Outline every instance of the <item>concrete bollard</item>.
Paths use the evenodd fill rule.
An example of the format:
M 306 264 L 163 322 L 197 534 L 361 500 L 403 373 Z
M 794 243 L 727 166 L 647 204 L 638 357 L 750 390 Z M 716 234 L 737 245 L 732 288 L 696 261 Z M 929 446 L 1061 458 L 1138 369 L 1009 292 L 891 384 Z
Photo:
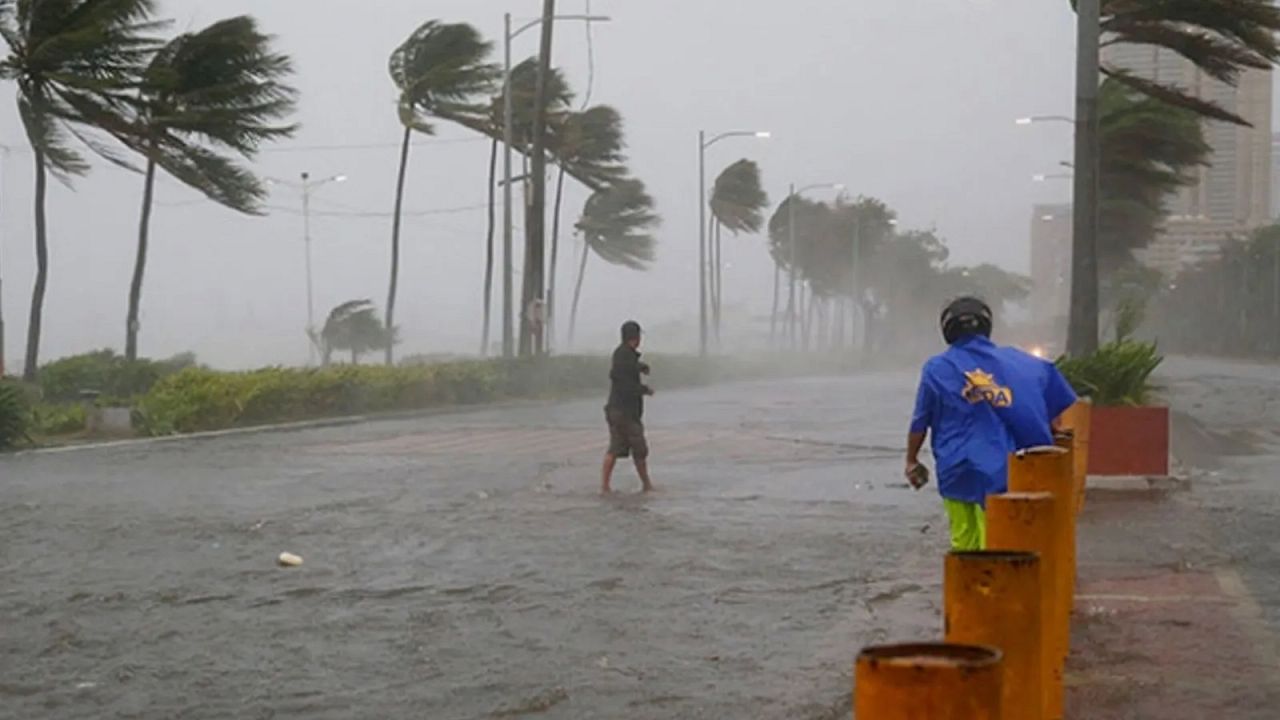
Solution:
M 1090 439 L 1092 404 L 1086 399 L 1080 399 L 1061 416 L 1064 429 L 1070 431 L 1074 440 L 1073 472 L 1076 485 L 1077 499 L 1076 514 L 1083 510 L 1086 495 Z
M 944 640 L 949 643 L 981 645 L 1000 648 L 1003 654 L 1002 707 L 1004 720 L 1042 720 L 1044 707 L 1042 678 L 1044 667 L 1042 620 L 1041 563 L 1035 552 L 989 551 L 952 552 L 946 557 L 944 579 Z
M 1072 454 L 1060 447 L 1034 448 L 1017 454 L 1011 458 L 1009 468 L 1009 491 L 1014 492 L 1049 492 L 1055 500 L 1055 507 L 1066 510 L 1053 513 L 1055 532 L 1058 543 L 1058 554 L 1054 561 L 1058 616 L 1054 622 L 1062 633 L 1060 653 L 1064 660 L 1069 651 L 1070 639 L 1070 617 L 1074 604 L 1076 565 L 1076 517 L 1073 511 L 1075 499 Z
M 1042 660 L 1041 669 L 1042 715 L 1043 720 L 1061 720 L 1064 710 L 1064 680 L 1066 629 L 1060 622 L 1058 576 L 1055 564 L 1061 553 L 1053 515 L 1058 510 L 1050 492 L 1034 493 L 1010 493 L 987 497 L 988 547 L 993 550 L 1037 552 L 1040 558 L 1041 618 L 1041 638 Z
M 854 717 L 860 720 L 1001 720 L 1003 670 L 1002 653 L 996 648 L 939 643 L 874 647 L 865 648 L 858 656 L 855 668 Z

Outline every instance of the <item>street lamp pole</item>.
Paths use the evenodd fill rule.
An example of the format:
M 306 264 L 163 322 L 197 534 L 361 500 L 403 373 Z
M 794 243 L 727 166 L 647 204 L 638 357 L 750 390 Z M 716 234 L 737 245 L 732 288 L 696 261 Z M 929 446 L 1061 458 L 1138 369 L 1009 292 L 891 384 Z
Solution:
M 504 16 L 504 51 L 503 130 L 504 154 L 503 209 L 503 330 L 502 349 L 504 357 L 509 358 L 514 355 L 513 280 L 513 190 L 514 107 L 512 75 L 512 43 L 515 38 L 543 22 L 542 16 L 516 29 L 512 30 L 512 15 L 507 12 Z M 554 15 L 553 20 L 579 20 L 587 22 L 610 22 L 609 16 L 573 14 L 575 15 Z
M 326 184 L 346 182 L 347 176 L 338 174 L 313 182 L 309 172 L 301 172 L 300 177 L 300 184 L 268 177 L 269 183 L 282 185 L 300 190 L 302 197 L 303 231 L 307 313 L 307 331 L 309 347 L 309 363 L 314 364 L 316 360 L 316 349 L 314 315 L 314 304 L 310 217 L 310 194 L 316 189 Z
M 699 195 L 699 289 L 700 293 L 699 356 L 706 356 L 708 347 L 708 317 L 707 266 L 708 244 L 706 210 L 707 206 L 706 189 L 705 157 L 707 149 L 724 139 L 735 137 L 753 137 L 767 140 L 772 134 L 767 131 L 733 131 L 722 133 L 708 140 L 705 130 L 700 130 L 698 136 L 699 146 L 698 151 Z

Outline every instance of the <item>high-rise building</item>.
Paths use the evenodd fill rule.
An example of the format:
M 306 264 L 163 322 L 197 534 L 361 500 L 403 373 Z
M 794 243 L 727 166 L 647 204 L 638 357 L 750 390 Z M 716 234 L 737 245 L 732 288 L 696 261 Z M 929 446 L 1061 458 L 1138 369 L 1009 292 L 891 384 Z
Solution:
M 1205 138 L 1212 149 L 1208 166 L 1195 170 L 1195 182 L 1169 199 L 1169 216 L 1162 236 L 1138 257 L 1146 264 L 1172 275 L 1198 258 L 1213 255 L 1225 240 L 1271 222 L 1273 178 L 1272 153 L 1272 72 L 1252 69 L 1243 73 L 1236 88 L 1207 76 L 1189 61 L 1169 50 L 1150 45 L 1109 45 L 1102 54 L 1105 65 L 1122 68 L 1138 76 L 1187 90 L 1200 98 L 1217 103 L 1251 123 L 1251 128 L 1218 121 L 1205 121 Z
M 1033 205 L 1030 233 L 1031 245 L 1030 249 L 1032 288 L 1030 307 L 1034 324 L 1044 329 L 1064 330 L 1069 312 L 1072 245 L 1072 206 L 1068 204 Z

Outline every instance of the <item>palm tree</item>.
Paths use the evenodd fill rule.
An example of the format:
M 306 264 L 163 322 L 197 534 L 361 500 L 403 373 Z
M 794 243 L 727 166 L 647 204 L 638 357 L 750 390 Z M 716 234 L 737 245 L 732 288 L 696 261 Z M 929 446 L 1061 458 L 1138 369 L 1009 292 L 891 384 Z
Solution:
M 742 159 L 726 168 L 715 181 L 709 204 L 715 228 L 712 252 L 712 305 L 716 338 L 719 339 L 721 329 L 722 277 L 721 228 L 727 228 L 736 235 L 742 232 L 753 233 L 759 232 L 764 223 L 763 209 L 768 205 L 768 197 L 762 188 L 760 168 L 754 161 Z
M 329 366 L 334 350 L 350 350 L 352 364 L 357 364 L 361 354 L 395 344 L 396 334 L 394 328 L 387 328 L 377 316 L 377 310 L 369 299 L 349 301 L 333 308 L 320 334 L 319 344 L 322 349 L 322 365 Z
M 226 149 L 251 160 L 262 142 L 292 136 L 296 126 L 275 123 L 294 110 L 296 92 L 282 81 L 293 72 L 290 59 L 271 50 L 272 37 L 260 33 L 253 17 L 239 16 L 215 23 L 201 31 L 177 36 L 158 50 L 143 74 L 137 100 L 137 115 L 128 131 L 116 135 L 147 159 L 136 259 L 128 300 L 125 357 L 131 361 L 137 358 L 138 318 L 147 254 L 157 166 L 221 205 L 246 214 L 258 214 L 265 190 L 253 173 L 217 151 Z
M 399 269 L 401 220 L 411 135 L 414 130 L 429 135 L 435 134 L 432 118 L 455 122 L 474 129 L 484 127 L 485 107 L 476 101 L 476 96 L 489 93 L 494 80 L 500 73 L 495 66 L 486 62 L 492 46 L 469 24 L 447 24 L 433 20 L 425 23 L 412 33 L 409 38 L 392 53 L 389 64 L 390 75 L 399 91 L 399 118 L 404 128 L 398 170 L 392 232 L 390 277 L 386 313 L 386 328 L 393 328 Z M 386 349 L 386 363 L 393 363 L 393 348 L 389 343 Z
M 497 154 L 505 131 L 504 96 L 501 92 L 490 100 L 488 116 L 480 125 L 472 126 L 473 129 L 491 138 L 490 161 L 488 183 L 488 219 L 484 292 L 484 315 L 482 333 L 482 354 L 487 354 L 491 327 L 494 265 L 495 259 L 494 242 L 496 227 Z M 530 57 L 513 68 L 507 81 L 511 86 L 513 114 L 513 146 L 524 152 L 532 132 L 533 107 L 536 88 L 537 60 Z M 573 99 L 561 71 L 553 69 L 548 77 L 548 103 L 563 113 Z
M 558 254 L 565 175 L 572 172 L 574 177 L 590 187 L 602 187 L 621 179 L 626 175 L 622 121 L 621 115 L 610 106 L 596 106 L 580 112 L 568 113 L 553 119 L 551 143 L 551 152 L 559 166 L 553 212 L 551 246 L 548 277 L 547 322 L 548 349 L 554 337 Z
M 1098 248 L 1099 268 L 1113 272 L 1132 262 L 1132 251 L 1145 247 L 1154 239 L 1166 214 L 1166 202 L 1169 195 L 1195 180 L 1192 170 L 1206 163 L 1211 148 L 1205 141 L 1201 120 L 1191 110 L 1170 105 L 1162 100 L 1140 94 L 1118 80 L 1108 79 L 1100 89 L 1099 112 L 1100 178 L 1099 239 Z
M 1280 60 L 1280 47 L 1275 34 L 1280 31 L 1280 10 L 1269 0 L 1162 0 L 1158 2 L 1143 0 L 1103 0 L 1101 28 L 1105 40 L 1104 45 L 1139 44 L 1164 48 L 1187 59 L 1208 76 L 1233 87 L 1237 85 L 1242 71 L 1249 69 L 1268 70 Z M 1250 123 L 1215 102 L 1198 97 L 1185 88 L 1138 76 L 1120 68 L 1102 67 L 1103 73 L 1144 94 L 1206 117 L 1243 125 Z
M 23 377 L 34 381 L 38 368 L 44 297 L 48 278 L 48 242 L 45 210 L 48 172 L 65 182 L 88 171 L 89 167 L 79 152 L 69 146 L 70 134 L 113 163 L 125 161 L 84 132 L 91 128 L 118 130 L 127 127 L 127 95 L 157 44 L 150 36 L 165 24 L 152 20 L 155 0 L 0 0 L 0 30 L 10 54 L 0 63 L 0 76 L 18 84 L 18 109 L 35 159 L 35 234 L 37 273 L 33 291 Z
M 569 343 L 572 347 L 576 326 L 576 320 L 588 255 L 592 251 L 607 263 L 644 271 L 655 257 L 655 240 L 648 231 L 660 224 L 660 219 L 653 211 L 653 201 L 640 180 L 623 180 L 593 194 L 585 204 L 583 214 L 575 227 L 583 234 L 584 244 L 570 314 Z

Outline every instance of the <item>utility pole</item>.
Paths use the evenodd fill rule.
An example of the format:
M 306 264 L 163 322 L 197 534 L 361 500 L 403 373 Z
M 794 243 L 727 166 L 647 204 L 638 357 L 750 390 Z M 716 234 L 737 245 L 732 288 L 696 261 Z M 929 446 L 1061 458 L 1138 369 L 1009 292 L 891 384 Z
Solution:
M 1099 190 L 1098 172 L 1099 150 L 1098 132 L 1099 128 L 1098 107 L 1100 35 L 1100 0 L 1079 0 L 1077 4 L 1078 19 L 1074 197 L 1073 202 L 1073 245 L 1071 307 L 1067 344 L 1068 353 L 1077 357 L 1097 351 L 1099 336 L 1099 277 L 1097 241 Z
M 541 38 L 534 104 L 531 145 L 531 188 L 526 225 L 525 272 L 523 282 L 520 344 L 520 355 L 542 354 L 542 327 L 530 315 L 535 303 L 543 302 L 545 281 L 546 131 L 547 81 L 550 71 L 555 13 L 555 0 L 544 0 L 542 17 Z

